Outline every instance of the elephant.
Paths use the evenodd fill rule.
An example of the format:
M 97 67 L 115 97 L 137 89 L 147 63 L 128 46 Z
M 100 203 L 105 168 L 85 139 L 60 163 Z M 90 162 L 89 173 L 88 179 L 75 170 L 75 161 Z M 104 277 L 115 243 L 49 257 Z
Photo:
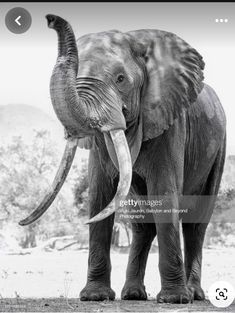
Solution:
M 65 129 L 66 144 L 59 168 L 52 185 L 40 204 L 28 217 L 21 221 L 19 225 L 27 225 L 36 221 L 50 206 L 62 186 L 69 171 L 78 146 L 90 150 L 88 170 L 89 182 L 89 252 L 87 282 L 80 294 L 80 300 L 85 301 L 115 300 L 115 293 L 112 289 L 110 277 L 111 271 L 110 252 L 111 238 L 115 214 L 120 206 L 120 201 L 133 196 L 151 198 L 164 196 L 169 198 L 168 205 L 171 209 L 166 221 L 161 222 L 157 214 L 152 214 L 151 222 L 132 222 L 132 239 L 126 273 L 126 280 L 121 293 L 121 298 L 125 300 L 146 300 L 147 296 L 144 283 L 145 270 L 148 256 L 153 239 L 157 237 L 159 253 L 159 269 L 161 280 L 161 288 L 157 296 L 158 303 L 185 303 L 206 298 L 201 285 L 202 249 L 206 229 L 212 215 L 222 176 L 226 149 L 226 117 L 218 96 L 212 88 L 204 82 L 203 72 L 205 64 L 201 55 L 186 42 L 175 34 L 161 30 L 145 29 L 126 32 L 115 30 L 87 34 L 76 40 L 71 24 L 59 16 L 48 14 L 46 17 L 49 28 L 54 29 L 58 37 L 58 57 L 51 76 L 50 87 L 51 100 L 56 114 Z M 188 219 L 180 213 L 181 197 L 212 198 L 205 204 L 196 200 L 191 220 L 189 211 Z M 184 244 L 184 259 L 180 241 L 181 225 Z M 206 213 L 206 219 L 197 219 L 198 215 Z

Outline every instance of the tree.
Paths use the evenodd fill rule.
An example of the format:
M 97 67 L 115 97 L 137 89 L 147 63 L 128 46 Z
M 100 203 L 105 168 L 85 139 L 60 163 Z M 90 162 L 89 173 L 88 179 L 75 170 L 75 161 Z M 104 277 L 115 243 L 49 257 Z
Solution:
M 41 238 L 46 239 L 52 236 L 57 236 L 74 232 L 73 226 L 66 221 L 74 219 L 77 213 L 72 203 L 73 197 L 71 192 L 69 192 L 71 186 L 65 185 L 46 214 L 46 218 L 42 218 L 39 222 L 23 228 L 17 225 L 18 221 L 32 212 L 41 200 L 50 185 L 59 164 L 58 153 L 56 146 L 52 140 L 48 131 L 43 130 L 41 131 L 36 131 L 32 143 L 25 143 L 20 136 L 14 137 L 11 143 L 0 149 L 0 170 L 1 174 L 0 181 L 0 203 L 2 224 L 13 223 L 15 228 L 15 232 L 19 234 L 19 245 L 24 248 L 32 247 L 36 246 L 36 235 Z
M 213 245 L 230 246 L 234 246 L 235 238 L 234 234 L 235 230 L 235 226 L 234 222 L 235 218 L 234 208 L 235 204 L 235 188 L 227 188 L 229 189 L 220 190 L 217 199 L 215 209 L 213 213 L 212 220 L 214 219 L 215 222 L 210 223 L 207 231 L 206 242 L 207 245 Z
M 75 169 L 76 173 L 76 178 L 74 184 L 74 205 L 78 208 L 79 214 L 80 216 L 84 217 L 88 217 L 88 162 L 86 159 L 82 159 L 82 163 L 80 168 L 79 170 L 77 166 Z

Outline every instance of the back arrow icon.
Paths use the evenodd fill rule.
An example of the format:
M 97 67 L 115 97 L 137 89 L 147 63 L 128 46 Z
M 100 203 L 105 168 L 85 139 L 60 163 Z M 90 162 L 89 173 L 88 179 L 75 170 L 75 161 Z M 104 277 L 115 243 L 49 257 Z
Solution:
M 21 23 L 19 21 L 21 18 L 21 16 L 18 16 L 15 20 L 16 23 L 20 26 L 21 26 Z

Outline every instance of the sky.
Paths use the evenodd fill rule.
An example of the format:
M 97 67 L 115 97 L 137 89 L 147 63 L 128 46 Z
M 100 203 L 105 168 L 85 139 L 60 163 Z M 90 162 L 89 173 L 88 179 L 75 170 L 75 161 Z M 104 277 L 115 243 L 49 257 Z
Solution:
M 206 64 L 204 75 L 206 83 L 212 86 L 216 91 L 224 107 L 227 117 L 228 147 L 227 154 L 235 153 L 235 141 L 233 137 L 235 130 L 234 77 L 235 63 L 235 38 L 234 34 L 235 24 L 235 3 L 97 3 L 25 3 L 0 3 L 0 105 L 13 104 L 27 104 L 38 107 L 55 119 L 56 117 L 51 104 L 49 92 L 49 82 L 52 70 L 56 60 L 57 52 L 57 38 L 55 32 L 47 27 L 45 15 L 49 13 L 59 15 L 70 22 L 77 38 L 87 33 L 116 29 L 123 31 L 139 29 L 159 29 L 172 32 L 178 35 L 199 51 L 203 57 Z M 19 35 L 11 33 L 4 24 L 5 16 L 10 9 L 19 6 L 28 10 L 32 17 L 32 26 L 26 33 Z M 220 18 L 227 19 L 227 23 L 216 22 L 215 20 Z

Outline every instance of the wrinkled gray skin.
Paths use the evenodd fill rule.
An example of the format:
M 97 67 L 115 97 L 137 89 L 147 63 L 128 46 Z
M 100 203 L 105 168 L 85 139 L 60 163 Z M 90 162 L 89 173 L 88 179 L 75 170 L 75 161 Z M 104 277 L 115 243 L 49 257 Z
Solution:
M 121 129 L 125 132 L 132 159 L 132 177 L 131 194 L 137 197 L 141 195 L 154 196 L 171 195 L 170 208 L 180 209 L 179 195 L 217 195 L 221 179 L 225 157 L 226 127 L 225 115 L 218 98 L 212 88 L 203 83 L 203 59 L 194 49 L 174 34 L 156 30 L 141 30 L 125 33 L 114 31 L 86 35 L 78 39 L 75 45 L 72 29 L 67 22 L 57 16 L 47 16 L 49 26 L 57 31 L 59 38 L 59 71 L 55 70 L 52 77 L 52 85 L 57 86 L 52 94 L 52 101 L 58 117 L 65 127 L 68 137 L 80 138 L 79 145 L 90 149 L 89 166 L 89 203 L 90 217 L 94 217 L 108 205 L 113 198 L 117 187 L 119 176 L 117 160 L 112 142 L 109 135 L 110 130 Z M 145 266 L 152 241 L 157 234 L 159 249 L 159 268 L 161 279 L 161 289 L 157 296 L 158 302 L 179 303 L 187 303 L 193 299 L 204 300 L 204 294 L 201 285 L 202 246 L 207 225 L 214 207 L 214 201 L 209 201 L 204 208 L 207 219 L 188 223 L 183 218 L 182 223 L 185 251 L 185 260 L 184 264 L 180 247 L 179 226 L 180 215 L 169 214 L 168 223 L 159 223 L 158 217 L 154 215 L 151 223 L 132 225 L 133 235 L 126 275 L 126 281 L 121 294 L 122 299 L 131 299 L 142 300 L 147 299 L 144 283 Z M 89 254 L 87 283 L 80 295 L 81 301 L 94 300 L 115 299 L 115 294 L 110 285 L 110 245 L 114 218 L 114 214 L 105 219 L 89 225 Z M 196 217 L 200 217 L 201 203 L 195 203 Z

